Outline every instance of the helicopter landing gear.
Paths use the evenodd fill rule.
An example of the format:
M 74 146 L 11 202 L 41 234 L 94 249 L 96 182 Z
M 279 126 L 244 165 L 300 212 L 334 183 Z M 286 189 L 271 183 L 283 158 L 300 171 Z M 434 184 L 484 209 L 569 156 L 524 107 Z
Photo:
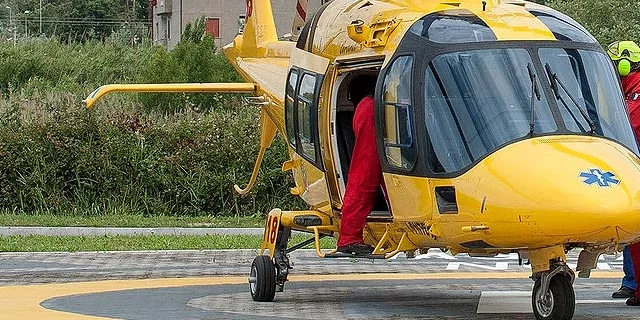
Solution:
M 288 257 L 288 253 L 302 246 L 302 244 L 293 247 L 287 250 L 287 246 L 291 233 L 291 229 L 282 227 L 277 229 L 277 236 L 274 240 L 275 244 L 273 253 L 273 257 L 266 255 L 260 255 L 255 257 L 252 264 L 249 279 L 250 289 L 251 295 L 254 301 L 265 302 L 270 302 L 274 300 L 275 292 L 283 292 L 285 283 L 288 277 L 289 271 L 292 267 Z
M 539 273 L 533 276 L 535 283 L 533 289 L 532 300 L 533 312 L 537 320 L 568 320 L 572 319 L 575 308 L 575 293 L 573 289 L 574 273 L 565 263 L 562 262 L 555 265 L 552 270 Z
M 249 280 L 251 295 L 254 301 L 267 302 L 273 301 L 276 289 L 276 270 L 274 265 L 269 256 L 260 255 L 256 257 L 253 261 L 251 268 Z

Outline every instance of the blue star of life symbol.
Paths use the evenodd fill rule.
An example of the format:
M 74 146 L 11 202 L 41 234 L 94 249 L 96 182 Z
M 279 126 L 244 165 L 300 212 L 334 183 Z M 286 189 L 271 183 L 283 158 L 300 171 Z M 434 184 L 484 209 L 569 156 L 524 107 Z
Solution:
M 597 183 L 601 187 L 609 187 L 613 184 L 618 185 L 621 181 L 615 178 L 616 177 L 614 173 L 608 171 L 603 173 L 601 169 L 589 169 L 589 172 L 581 172 L 580 177 L 584 178 L 583 183 L 590 185 Z

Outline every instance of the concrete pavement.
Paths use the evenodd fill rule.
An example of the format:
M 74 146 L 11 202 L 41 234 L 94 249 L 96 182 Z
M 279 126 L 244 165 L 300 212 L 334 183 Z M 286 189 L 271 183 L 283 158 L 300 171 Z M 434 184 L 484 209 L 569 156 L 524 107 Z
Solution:
M 518 264 L 517 254 L 503 255 L 487 258 L 474 258 L 464 254 L 454 256 L 435 249 L 410 259 L 401 254 L 391 260 L 343 259 L 319 259 L 313 250 L 299 250 L 290 254 L 294 268 L 283 293 L 277 293 L 273 303 L 259 303 L 252 301 L 248 291 L 247 276 L 257 250 L 199 250 L 177 251 L 12 253 L 0 253 L 0 319 L 30 318 L 35 319 L 307 319 L 532 319 L 530 266 Z M 619 287 L 622 274 L 622 256 L 602 255 L 591 279 L 577 279 L 574 285 L 577 300 L 575 320 L 605 320 L 640 319 L 640 308 L 626 307 L 623 300 L 611 300 L 610 293 Z M 163 228 L 3 228 L 0 234 L 23 235 L 29 234 L 98 236 L 108 234 L 138 235 L 143 234 L 201 235 L 206 234 L 262 234 L 262 229 Z M 572 251 L 567 255 L 570 266 L 575 267 L 578 251 Z
M 533 284 L 528 266 L 519 266 L 516 255 L 502 255 L 491 258 L 473 258 L 463 254 L 455 257 L 436 249 L 410 260 L 401 255 L 391 260 L 346 259 L 318 259 L 312 250 L 300 250 L 290 254 L 294 267 L 284 292 L 278 293 L 273 303 L 259 303 L 251 301 L 246 278 L 257 250 L 101 252 L 60 253 L 1 253 L 0 261 L 0 319 L 28 318 L 33 319 L 325 319 L 531 319 L 530 292 Z M 610 319 L 640 319 L 640 308 L 625 307 L 624 300 L 611 300 L 610 293 L 619 287 L 622 262 L 618 256 L 603 256 L 592 279 L 577 279 L 575 285 L 577 301 L 575 320 Z M 568 254 L 570 264 L 576 263 L 577 251 Z

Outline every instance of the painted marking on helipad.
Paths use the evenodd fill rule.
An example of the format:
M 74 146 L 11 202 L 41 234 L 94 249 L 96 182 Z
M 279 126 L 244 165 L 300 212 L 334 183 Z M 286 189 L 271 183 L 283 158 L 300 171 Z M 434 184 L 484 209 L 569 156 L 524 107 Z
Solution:
M 244 284 L 248 283 L 247 277 L 204 277 L 200 278 L 153 279 L 135 280 L 118 280 L 87 282 L 0 287 L 0 319 L 67 319 L 71 320 L 90 319 L 107 319 L 102 317 L 88 316 L 46 309 L 40 305 L 43 301 L 53 298 L 73 295 L 139 289 L 145 289 L 208 285 L 225 285 Z M 357 274 L 323 275 L 293 275 L 288 278 L 296 282 L 309 282 L 359 280 L 426 280 L 449 279 L 515 279 L 528 278 L 531 273 L 519 272 L 483 272 L 473 273 L 462 273 L 403 274 L 387 273 Z M 622 278 L 622 272 L 594 272 L 590 275 L 594 278 Z
M 610 300 L 576 300 L 576 304 L 599 304 L 603 303 L 618 304 L 622 305 L 625 304 L 626 299 L 620 299 L 612 300 L 614 299 Z
M 515 291 L 483 291 L 479 300 L 476 313 L 480 314 L 489 313 L 494 313 L 498 314 L 503 313 L 534 313 L 531 304 L 531 292 Z
M 199 285 L 218 285 L 247 283 L 247 277 L 212 277 L 206 278 L 160 279 L 138 280 L 120 280 L 55 284 L 16 286 L 0 287 L 0 307 L 3 311 L 0 315 L 0 319 L 67 319 L 71 320 L 78 319 L 106 319 L 99 317 L 95 317 L 51 310 L 39 306 L 41 302 L 52 298 L 80 294 L 137 289 L 172 287 Z
M 477 311 L 478 314 L 497 314 L 506 313 L 510 314 L 521 313 L 533 313 L 532 304 L 531 306 L 532 293 L 528 291 L 482 291 L 478 304 Z M 576 304 L 599 304 L 603 303 L 612 304 L 623 304 L 624 300 L 612 300 L 576 300 Z

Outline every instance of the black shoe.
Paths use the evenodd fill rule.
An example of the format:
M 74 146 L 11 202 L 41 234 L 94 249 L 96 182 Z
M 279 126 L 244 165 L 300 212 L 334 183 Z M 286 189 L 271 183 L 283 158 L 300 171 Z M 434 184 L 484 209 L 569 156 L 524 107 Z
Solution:
M 620 289 L 614 292 L 613 291 L 612 297 L 617 299 L 628 298 L 633 297 L 635 292 L 631 289 L 627 287 L 622 286 Z
M 375 249 L 371 246 L 363 243 L 356 243 L 344 246 L 340 246 L 337 248 L 337 252 L 345 253 L 353 255 L 362 256 L 366 256 L 370 255 L 373 251 Z
M 631 306 L 640 306 L 640 300 L 634 295 L 631 296 L 631 297 L 626 300 L 626 305 Z

